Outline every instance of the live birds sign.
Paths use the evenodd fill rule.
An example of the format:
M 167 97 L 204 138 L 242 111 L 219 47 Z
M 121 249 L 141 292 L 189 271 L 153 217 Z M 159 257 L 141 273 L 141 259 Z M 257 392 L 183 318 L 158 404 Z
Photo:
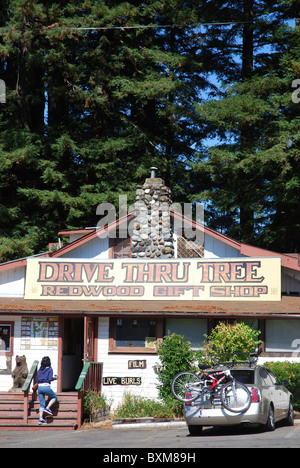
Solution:
M 172 299 L 185 300 L 245 300 L 249 301 L 270 300 L 275 301 L 281 299 L 281 258 L 273 257 L 271 258 L 189 259 L 180 259 L 164 261 L 159 261 L 124 259 L 101 261 L 91 261 L 72 259 L 59 259 L 37 258 L 28 259 L 26 276 L 25 299 L 106 300 L 168 300 Z

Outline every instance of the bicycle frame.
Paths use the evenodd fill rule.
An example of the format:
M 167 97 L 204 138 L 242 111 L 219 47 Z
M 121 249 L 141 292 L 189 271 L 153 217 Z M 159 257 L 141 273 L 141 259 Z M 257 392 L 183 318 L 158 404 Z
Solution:
M 211 390 L 215 389 L 215 387 L 221 384 L 226 378 L 226 377 L 230 377 L 232 380 L 232 376 L 230 371 L 229 369 L 227 370 L 215 372 L 211 374 L 207 373 L 202 373 L 201 378 L 207 378 L 207 377 L 212 380 L 212 384 L 210 388 L 210 390 Z M 218 378 L 215 377 L 220 375 L 222 375 L 222 377 L 218 379 Z
M 242 411 L 246 411 L 251 403 L 251 395 L 247 387 L 241 383 L 237 382 L 231 373 L 231 369 L 235 366 L 235 359 L 230 363 L 222 361 L 221 365 L 226 365 L 226 369 L 214 371 L 208 364 L 198 365 L 201 370 L 201 374 L 190 371 L 182 371 L 175 375 L 171 384 L 171 390 L 174 397 L 180 401 L 189 404 L 197 399 L 201 394 L 206 400 L 209 393 L 211 400 L 216 398 L 216 392 L 217 386 L 221 401 L 224 407 L 230 411 L 238 413 Z M 253 363 L 249 360 L 249 367 Z M 206 369 L 211 371 L 205 373 Z M 218 366 L 215 363 L 213 367 Z

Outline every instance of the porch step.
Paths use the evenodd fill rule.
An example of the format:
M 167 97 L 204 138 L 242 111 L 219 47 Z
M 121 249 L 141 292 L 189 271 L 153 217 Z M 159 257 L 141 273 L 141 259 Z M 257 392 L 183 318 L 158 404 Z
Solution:
M 43 426 L 39 426 L 38 423 L 32 424 L 34 423 L 6 423 L 4 424 L 0 423 L 0 431 L 4 430 L 7 431 L 13 431 L 24 430 L 31 431 L 35 430 L 36 431 L 41 430 L 45 431 L 54 430 L 75 430 L 79 427 L 78 426 L 77 424 L 69 424 L 65 423 L 57 424 L 59 423 L 52 424 L 48 424 Z
M 77 392 L 57 393 L 58 400 L 51 408 L 53 416 L 48 415 L 44 412 L 44 418 L 48 425 L 38 426 L 39 414 L 39 400 L 35 394 L 34 400 L 32 394 L 28 394 L 28 423 L 24 422 L 24 399 L 23 394 L 16 394 L 0 392 L 0 430 L 49 430 L 53 429 L 58 430 L 72 430 L 77 429 L 78 425 L 77 418 Z

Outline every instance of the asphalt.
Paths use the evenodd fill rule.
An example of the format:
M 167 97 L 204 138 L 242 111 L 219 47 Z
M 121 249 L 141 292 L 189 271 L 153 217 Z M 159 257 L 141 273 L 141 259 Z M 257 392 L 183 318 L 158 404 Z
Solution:
M 191 443 L 185 421 L 145 422 L 126 423 L 112 425 L 111 421 L 104 421 L 99 423 L 84 425 L 81 429 L 68 431 L 58 430 L 44 430 L 41 428 L 31 431 L 0 431 L 0 448 L 48 448 L 69 448 L 73 449 L 77 448 L 97 448 L 105 451 L 107 448 L 122 449 L 124 453 L 131 447 L 165 447 L 166 449 L 184 447 L 186 444 Z M 288 428 L 290 437 L 295 433 L 299 438 L 298 433 L 300 425 L 300 419 L 295 419 L 295 428 Z M 76 455 L 77 451 L 73 451 L 68 457 L 68 462 L 73 461 L 77 463 Z

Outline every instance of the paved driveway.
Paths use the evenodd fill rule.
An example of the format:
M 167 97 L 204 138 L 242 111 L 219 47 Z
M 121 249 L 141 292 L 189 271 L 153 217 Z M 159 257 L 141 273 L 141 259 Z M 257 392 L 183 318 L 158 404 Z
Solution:
M 157 452 L 166 454 L 168 449 L 178 452 L 185 450 L 199 455 L 202 448 L 230 447 L 239 448 L 272 447 L 277 448 L 300 447 L 300 424 L 293 427 L 279 427 L 273 432 L 265 432 L 256 428 L 204 428 L 202 435 L 197 437 L 189 436 L 187 428 L 183 425 L 169 427 L 157 427 L 116 429 L 96 429 L 73 431 L 58 431 L 48 432 L 38 431 L 26 432 L 22 431 L 10 432 L 0 431 L 0 448 L 99 448 L 116 450 L 103 450 L 99 452 L 99 461 L 104 461 L 103 458 L 106 453 L 134 453 L 139 454 L 138 450 L 129 450 L 145 448 L 149 453 Z M 71 452 L 71 456 L 76 457 L 76 452 Z M 147 454 L 146 450 L 142 453 Z

